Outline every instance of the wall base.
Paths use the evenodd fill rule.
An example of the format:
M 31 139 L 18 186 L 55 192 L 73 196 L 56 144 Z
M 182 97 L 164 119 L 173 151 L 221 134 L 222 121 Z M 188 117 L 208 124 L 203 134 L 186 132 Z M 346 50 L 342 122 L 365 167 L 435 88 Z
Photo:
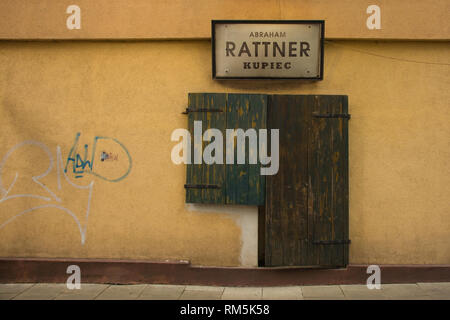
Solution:
M 125 260 L 71 259 L 10 258 L 0 258 L 0 283 L 24 283 L 28 282 L 47 283 L 65 283 L 70 275 L 66 273 L 68 265 L 78 265 L 81 270 L 81 281 L 85 283 L 97 283 L 132 284 L 142 283 L 161 284 L 208 285 L 217 286 L 273 286 L 306 285 L 359 284 L 365 284 L 369 276 L 366 272 L 368 265 L 350 265 L 346 268 L 340 269 L 328 269 L 293 267 L 271 268 L 245 268 L 192 266 L 188 261 L 159 261 Z M 450 265 L 380 265 L 381 271 L 381 283 L 445 282 L 450 281 Z

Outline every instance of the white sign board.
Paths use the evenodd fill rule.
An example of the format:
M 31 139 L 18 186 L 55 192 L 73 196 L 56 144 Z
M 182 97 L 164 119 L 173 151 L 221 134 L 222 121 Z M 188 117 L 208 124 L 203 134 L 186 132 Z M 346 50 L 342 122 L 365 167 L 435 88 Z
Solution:
M 213 78 L 218 79 L 308 79 L 323 80 L 323 55 L 324 21 L 254 21 L 212 20 L 212 44 Z

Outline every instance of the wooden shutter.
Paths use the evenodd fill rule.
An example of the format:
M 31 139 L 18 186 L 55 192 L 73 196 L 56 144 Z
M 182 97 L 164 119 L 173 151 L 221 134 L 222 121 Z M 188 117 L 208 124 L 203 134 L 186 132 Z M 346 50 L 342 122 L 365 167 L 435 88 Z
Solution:
M 202 133 L 211 128 L 216 128 L 224 132 L 226 124 L 226 94 L 202 93 L 197 93 L 188 95 L 188 127 L 191 137 L 191 157 L 192 163 L 187 165 L 186 184 L 186 203 L 198 203 L 225 204 L 225 164 L 205 164 L 202 157 L 200 164 L 194 164 L 194 157 L 195 148 L 194 141 L 194 121 L 202 121 Z M 205 145 L 210 142 L 202 142 L 202 151 Z
M 257 130 L 266 128 L 267 96 L 256 94 L 229 94 L 207 93 L 190 93 L 188 107 L 188 126 L 192 141 L 191 149 L 192 163 L 187 165 L 186 185 L 186 203 L 195 203 L 237 204 L 258 205 L 264 205 L 265 177 L 260 175 L 260 164 L 249 164 L 248 158 L 249 146 L 246 142 L 246 159 L 245 164 L 237 164 L 237 145 L 235 140 L 234 147 L 234 164 L 226 164 L 226 129 L 241 129 L 245 131 L 250 128 Z M 202 121 L 202 128 L 203 132 L 210 128 L 222 130 L 224 151 L 222 164 L 198 164 L 193 163 L 194 155 L 194 121 Z M 202 146 L 202 150 L 210 142 L 206 141 Z
M 268 111 L 268 128 L 278 128 L 280 132 L 280 167 L 277 175 L 267 176 L 266 185 L 266 205 L 259 215 L 259 264 L 267 266 L 287 266 L 291 265 L 308 266 L 325 266 L 336 267 L 348 265 L 348 105 L 346 96 L 314 96 L 274 95 L 269 98 Z
M 348 179 L 348 96 L 314 96 L 309 144 L 309 177 L 310 181 L 309 212 L 313 219 L 313 223 L 310 227 L 310 236 L 313 242 L 311 256 L 314 260 L 315 264 L 323 266 L 344 266 L 348 264 L 349 233 L 348 228 L 349 221 L 348 204 L 349 200 Z

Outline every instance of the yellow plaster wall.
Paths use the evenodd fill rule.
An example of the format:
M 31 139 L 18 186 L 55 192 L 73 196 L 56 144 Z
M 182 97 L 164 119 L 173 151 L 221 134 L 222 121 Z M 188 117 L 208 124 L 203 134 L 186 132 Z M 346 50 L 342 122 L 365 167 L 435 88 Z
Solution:
M 172 130 L 186 127 L 186 116 L 180 113 L 186 108 L 188 92 L 246 92 L 312 94 L 348 94 L 351 117 L 350 124 L 350 209 L 351 263 L 450 264 L 450 206 L 449 195 L 450 175 L 449 44 L 441 42 L 328 42 L 325 49 L 325 72 L 323 81 L 310 83 L 291 81 L 212 81 L 211 75 L 210 41 L 157 41 L 153 42 L 0 42 L 0 160 L 18 143 L 32 139 L 46 145 L 26 145 L 14 151 L 1 166 L 2 187 L 6 190 L 18 176 L 8 195 L 32 194 L 51 198 L 51 194 L 31 178 L 45 173 L 49 166 L 49 151 L 54 167 L 40 182 L 60 199 L 47 201 L 38 198 L 18 197 L 0 201 L 0 257 L 55 257 L 143 259 L 188 259 L 194 264 L 228 266 L 239 266 L 242 242 L 240 226 L 230 214 L 188 211 L 184 202 L 185 167 L 172 164 L 169 154 L 175 143 L 170 141 Z M 87 186 L 93 181 L 88 222 L 85 216 L 89 195 L 89 189 L 77 189 L 65 180 L 63 172 L 59 170 L 61 190 L 58 186 L 57 145 L 61 148 L 63 168 L 77 132 L 81 133 L 78 151 L 81 155 L 85 143 L 91 151 L 95 135 L 116 138 L 126 147 L 132 159 L 132 172 L 121 181 L 109 182 L 88 174 L 76 180 L 70 169 L 67 175 L 71 182 Z M 109 139 L 99 147 L 118 155 L 118 161 L 95 161 L 96 170 L 108 176 L 120 176 L 129 165 L 124 149 Z M 84 246 L 76 221 L 87 228 Z M 49 203 L 55 207 L 26 211 Z M 424 61 L 447 64 L 424 64 L 405 60 Z M 71 210 L 75 218 L 59 207 Z M 22 216 L 9 220 L 22 211 Z
M 237 20 L 326 20 L 325 35 L 327 39 L 396 39 L 427 40 L 450 40 L 450 26 L 448 16 L 450 5 L 448 0 L 306 0 L 261 0 L 255 1 L 227 0 L 75 0 L 3 0 L 0 3 L 0 39 L 159 39 L 203 39 L 211 37 L 211 20 L 228 19 Z M 81 10 L 81 29 L 69 30 L 66 26 L 66 20 L 70 15 L 66 13 L 67 6 L 76 4 Z M 381 11 L 381 28 L 370 30 L 365 23 L 372 13 L 368 14 L 366 9 L 372 5 L 377 5 Z

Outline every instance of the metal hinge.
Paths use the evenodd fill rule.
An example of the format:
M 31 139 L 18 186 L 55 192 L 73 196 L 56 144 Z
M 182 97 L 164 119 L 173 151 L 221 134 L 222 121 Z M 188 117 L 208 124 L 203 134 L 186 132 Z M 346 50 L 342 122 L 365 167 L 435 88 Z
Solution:
M 223 110 L 221 109 L 214 109 L 200 108 L 196 109 L 186 108 L 186 110 L 181 114 L 187 114 L 191 112 L 223 112 Z
M 313 116 L 317 118 L 344 118 L 349 119 L 351 118 L 351 114 L 342 114 L 338 113 L 334 114 L 330 113 L 331 114 L 325 114 L 313 113 Z
M 351 240 L 349 239 L 347 240 L 323 240 L 313 241 L 313 244 L 322 245 L 327 245 L 344 244 L 350 244 L 351 242 Z
M 185 183 L 184 188 L 189 189 L 219 189 L 222 188 L 218 185 L 199 184 L 186 184 Z

